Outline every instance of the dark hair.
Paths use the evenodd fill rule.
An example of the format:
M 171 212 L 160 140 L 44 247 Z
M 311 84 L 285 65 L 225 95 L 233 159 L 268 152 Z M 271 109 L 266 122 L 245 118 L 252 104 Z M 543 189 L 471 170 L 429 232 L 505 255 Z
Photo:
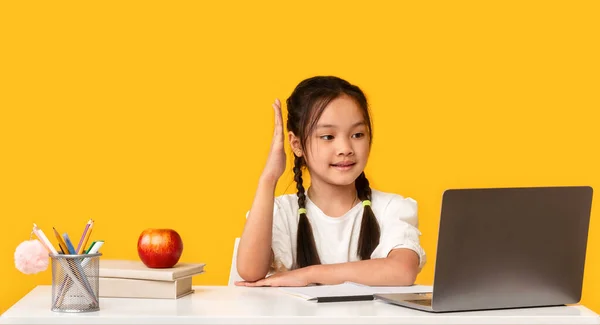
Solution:
M 317 76 L 303 80 L 298 84 L 286 102 L 288 111 L 287 129 L 295 134 L 300 140 L 302 148 L 306 148 L 308 138 L 314 129 L 326 106 L 333 100 L 343 95 L 347 95 L 356 101 L 363 113 L 368 131 L 369 141 L 372 142 L 372 129 L 366 97 L 360 88 L 340 78 L 332 76 Z M 310 223 L 305 213 L 300 213 L 298 227 L 296 267 L 300 268 L 311 265 L 321 264 Z M 380 228 L 370 205 L 366 205 L 364 210 L 358 244 L 357 255 L 363 260 L 370 259 L 370 255 L 380 242 Z M 299 207 L 305 209 L 306 197 L 302 177 L 302 168 L 307 166 L 303 156 L 294 156 L 294 179 L 297 184 L 297 192 Z M 355 181 L 358 198 L 362 201 L 371 199 L 371 190 L 368 180 L 363 171 Z

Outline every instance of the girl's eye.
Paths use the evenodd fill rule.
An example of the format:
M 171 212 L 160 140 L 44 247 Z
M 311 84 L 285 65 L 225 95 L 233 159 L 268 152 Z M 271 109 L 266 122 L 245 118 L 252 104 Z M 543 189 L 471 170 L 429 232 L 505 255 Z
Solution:
M 353 138 L 360 138 L 364 137 L 364 133 L 357 133 L 353 135 Z
M 325 140 L 332 140 L 333 138 L 333 136 L 331 135 L 324 135 L 319 137 L 322 139 Z

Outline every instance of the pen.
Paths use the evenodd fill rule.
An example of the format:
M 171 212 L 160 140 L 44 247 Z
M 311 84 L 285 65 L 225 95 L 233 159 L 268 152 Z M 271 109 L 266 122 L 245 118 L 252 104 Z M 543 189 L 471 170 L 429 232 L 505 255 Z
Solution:
M 63 239 L 55 228 L 53 226 L 53 230 L 56 237 L 58 241 L 59 247 L 63 254 L 69 254 L 66 244 Z
M 343 296 L 321 297 L 317 297 L 317 302 L 338 302 L 353 301 L 357 301 L 374 300 L 374 296 L 372 295 L 358 295 L 356 296 Z
M 103 245 L 104 244 L 104 240 L 97 240 L 99 241 L 95 241 L 95 243 L 89 251 L 89 254 L 93 254 L 98 253 L 100 249 Z
M 48 251 L 54 255 L 55 255 L 59 254 L 55 248 L 48 239 L 42 230 L 34 223 L 33 226 L 33 231 L 40 241 L 46 248 Z
M 87 245 L 87 241 L 88 242 L 91 235 L 91 233 L 93 229 L 94 221 L 90 219 L 89 223 L 89 227 L 87 227 L 87 230 L 84 236 L 83 241 L 81 245 L 78 250 L 78 254 L 84 253 L 83 252 L 84 250 Z
M 99 241 L 96 240 L 92 242 L 89 247 L 85 250 L 84 254 L 89 254 L 96 243 L 97 242 Z
M 77 254 L 82 254 L 85 247 L 84 240 L 88 231 L 90 227 L 91 223 L 92 220 L 90 219 L 86 224 L 85 228 L 83 232 L 77 247 Z
M 66 244 L 66 246 L 69 252 L 69 254 L 76 254 L 76 252 L 67 233 L 64 233 L 63 236 L 63 238 Z
M 98 253 L 98 252 L 102 246 L 103 246 L 104 242 L 103 240 L 99 240 L 94 242 L 86 254 L 93 254 Z M 84 267 L 89 263 L 92 258 L 85 258 L 81 265 Z

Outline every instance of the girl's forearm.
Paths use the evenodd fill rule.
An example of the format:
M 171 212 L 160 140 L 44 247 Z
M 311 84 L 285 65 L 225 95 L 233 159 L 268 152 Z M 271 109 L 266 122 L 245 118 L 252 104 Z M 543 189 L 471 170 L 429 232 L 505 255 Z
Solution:
M 237 270 L 241 278 L 247 281 L 255 281 L 264 278 L 267 274 L 271 263 L 272 253 L 271 253 L 274 195 L 277 180 L 261 177 L 252 206 L 249 213 L 238 247 L 237 260 Z
M 418 273 L 418 264 L 406 254 L 408 258 L 381 258 L 352 262 L 335 264 L 315 265 L 306 268 L 307 276 L 310 283 L 327 284 L 340 284 L 347 281 L 373 286 L 391 285 L 396 286 L 413 285 Z

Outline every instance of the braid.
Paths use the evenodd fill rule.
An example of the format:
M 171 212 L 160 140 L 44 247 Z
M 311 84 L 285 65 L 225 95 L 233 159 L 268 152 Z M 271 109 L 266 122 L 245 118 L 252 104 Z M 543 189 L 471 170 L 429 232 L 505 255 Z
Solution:
M 365 260 L 370 259 L 371 254 L 379 244 L 380 236 L 380 228 L 373 211 L 370 205 L 365 205 L 364 209 L 359 238 L 357 253 L 361 260 Z M 356 180 L 355 185 L 359 199 L 362 201 L 371 200 L 371 189 L 369 185 L 369 182 L 363 171 Z
M 306 198 L 305 194 L 305 190 L 303 186 L 302 172 L 301 168 L 302 164 L 302 158 L 297 156 L 295 156 L 294 163 L 294 169 L 293 167 L 294 175 L 294 180 L 296 183 L 297 192 L 299 208 L 305 208 Z
M 299 268 L 317 264 L 321 264 L 316 247 L 314 237 L 310 223 L 305 212 L 300 213 L 298 226 L 297 241 L 297 249 L 296 266 Z M 305 208 L 306 200 L 305 190 L 303 186 L 302 173 L 303 158 L 301 157 L 295 156 L 293 172 L 294 170 L 294 179 L 296 183 L 299 208 Z

